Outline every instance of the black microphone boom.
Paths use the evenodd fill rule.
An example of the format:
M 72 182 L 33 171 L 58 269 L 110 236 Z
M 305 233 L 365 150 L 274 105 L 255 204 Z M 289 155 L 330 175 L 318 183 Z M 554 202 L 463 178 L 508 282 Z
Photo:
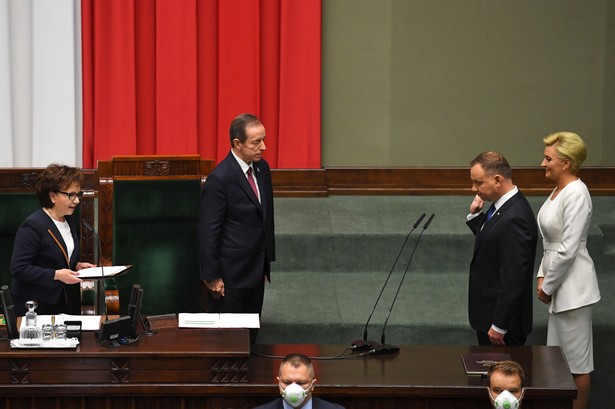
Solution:
M 381 297 L 387 284 L 407 242 L 409 238 L 411 233 L 416 229 L 426 215 L 424 212 L 417 220 L 410 231 L 407 235 L 403 243 L 387 277 L 383 285 L 366 323 L 364 330 L 363 339 L 356 340 L 351 343 L 353 350 L 358 351 L 364 351 L 372 349 L 375 345 L 379 344 L 376 342 L 367 340 L 367 333 L 368 325 L 373 315 Z
M 424 226 L 418 237 L 409 260 L 408 261 L 395 295 L 389 309 L 388 314 L 383 326 L 381 337 L 381 345 L 374 348 L 376 354 L 390 354 L 395 353 L 399 351 L 399 347 L 385 343 L 385 332 L 387 324 L 395 303 L 398 295 L 403 284 L 405 277 L 413 258 L 417 248 L 422 236 L 425 231 L 429 226 L 435 215 L 436 214 L 432 214 L 427 221 Z
M 104 281 L 105 279 L 103 263 L 101 263 L 102 250 L 101 241 L 100 237 L 93 227 L 85 220 L 82 220 L 82 224 L 93 234 L 96 239 L 97 243 L 98 250 L 97 261 L 98 266 L 100 266 L 102 279 L 102 289 L 104 293 L 105 287 Z M 106 301 L 106 294 L 104 295 L 105 315 L 105 320 L 108 321 L 108 313 Z M 99 287 L 97 283 L 98 289 L 100 289 L 100 285 Z
M 428 228 L 433 219 L 435 215 L 436 214 L 432 214 L 429 218 L 425 224 L 423 228 L 424 230 Z

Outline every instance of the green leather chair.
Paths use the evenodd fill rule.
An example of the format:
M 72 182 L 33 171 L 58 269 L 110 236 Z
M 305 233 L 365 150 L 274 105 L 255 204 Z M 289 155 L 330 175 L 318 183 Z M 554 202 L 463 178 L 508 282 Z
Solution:
M 10 263 L 16 231 L 25 218 L 26 218 L 40 206 L 35 193 L 2 193 L 0 196 L 0 284 L 10 284 Z

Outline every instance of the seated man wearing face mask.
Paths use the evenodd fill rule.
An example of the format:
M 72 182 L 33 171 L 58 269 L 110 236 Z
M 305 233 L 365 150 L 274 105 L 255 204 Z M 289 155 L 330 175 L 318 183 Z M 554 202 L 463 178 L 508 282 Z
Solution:
M 281 397 L 269 403 L 259 406 L 255 409 L 339 409 L 345 409 L 340 405 L 331 403 L 313 396 L 315 382 L 313 365 L 309 357 L 298 353 L 294 353 L 286 356 L 282 361 L 279 370 L 278 380 Z
M 523 391 L 522 387 L 525 376 L 522 368 L 517 362 L 508 360 L 498 362 L 489 368 L 487 375 L 489 383 L 488 391 L 492 404 L 495 409 L 516 409 L 520 408 L 521 402 L 523 395 Z

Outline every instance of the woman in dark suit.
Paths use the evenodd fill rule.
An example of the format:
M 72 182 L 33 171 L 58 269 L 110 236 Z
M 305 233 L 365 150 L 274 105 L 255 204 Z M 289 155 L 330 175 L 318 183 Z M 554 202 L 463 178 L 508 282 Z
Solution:
M 10 290 L 15 309 L 16 315 L 22 316 L 26 313 L 25 302 L 32 299 L 38 303 L 37 313 L 47 315 L 64 313 L 80 314 L 80 299 L 78 270 L 94 266 L 93 264 L 77 261 L 79 256 L 79 231 L 77 217 L 73 215 L 82 198 L 81 185 L 83 178 L 83 172 L 78 168 L 55 164 L 51 164 L 43 171 L 37 182 L 36 191 L 41 207 L 24 220 L 17 231 L 11 261 L 10 270 L 12 278 Z

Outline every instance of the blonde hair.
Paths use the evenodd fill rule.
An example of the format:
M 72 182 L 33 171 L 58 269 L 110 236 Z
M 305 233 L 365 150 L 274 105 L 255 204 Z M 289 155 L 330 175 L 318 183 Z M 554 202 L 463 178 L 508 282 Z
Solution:
M 560 159 L 570 161 L 570 170 L 572 174 L 576 174 L 587 157 L 587 148 L 582 138 L 577 134 L 573 132 L 560 131 L 551 134 L 542 139 L 546 146 L 554 146 Z

